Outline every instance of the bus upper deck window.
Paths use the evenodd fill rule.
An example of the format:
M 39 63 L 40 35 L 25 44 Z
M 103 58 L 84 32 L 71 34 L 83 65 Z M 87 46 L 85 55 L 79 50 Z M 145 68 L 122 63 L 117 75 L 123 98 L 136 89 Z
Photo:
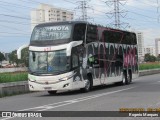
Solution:
M 83 40 L 84 40 L 85 36 L 86 24 L 77 24 L 76 26 L 75 24 L 74 32 L 74 36 L 73 37 L 74 41 Z

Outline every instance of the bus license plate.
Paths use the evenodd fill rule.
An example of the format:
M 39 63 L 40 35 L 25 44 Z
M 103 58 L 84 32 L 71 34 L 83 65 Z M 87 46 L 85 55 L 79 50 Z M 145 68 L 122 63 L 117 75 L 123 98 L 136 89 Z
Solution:
M 45 90 L 51 90 L 53 88 L 51 87 L 44 87 Z

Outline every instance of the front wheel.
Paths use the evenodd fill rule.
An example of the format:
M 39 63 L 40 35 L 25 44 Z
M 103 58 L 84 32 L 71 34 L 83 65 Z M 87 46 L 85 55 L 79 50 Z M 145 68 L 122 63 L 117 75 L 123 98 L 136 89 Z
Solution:
M 90 91 L 93 85 L 92 82 L 92 77 L 88 77 L 85 81 L 85 87 L 81 89 L 83 91 L 81 92 L 86 92 Z

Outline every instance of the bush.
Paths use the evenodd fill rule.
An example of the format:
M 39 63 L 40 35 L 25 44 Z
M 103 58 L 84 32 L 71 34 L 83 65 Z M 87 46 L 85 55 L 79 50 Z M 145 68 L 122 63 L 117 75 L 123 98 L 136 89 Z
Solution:
M 13 73 L 0 73 L 0 83 L 14 82 L 20 81 L 24 81 L 28 80 L 28 73 L 26 72 L 15 72 Z
M 139 65 L 139 70 L 143 70 L 154 69 L 160 69 L 160 63 L 158 62 L 147 62 L 149 63 L 144 63 Z

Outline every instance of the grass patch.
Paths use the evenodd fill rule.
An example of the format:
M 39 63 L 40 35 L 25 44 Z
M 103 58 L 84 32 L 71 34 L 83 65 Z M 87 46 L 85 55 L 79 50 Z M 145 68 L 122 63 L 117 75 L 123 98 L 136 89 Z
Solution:
M 28 80 L 28 73 L 26 72 L 15 72 L 13 73 L 0 73 L 0 83 L 14 82 L 20 81 L 24 81 Z
M 160 69 L 160 62 L 147 62 L 149 63 L 144 63 L 139 65 L 139 70 L 143 70 L 156 69 Z

